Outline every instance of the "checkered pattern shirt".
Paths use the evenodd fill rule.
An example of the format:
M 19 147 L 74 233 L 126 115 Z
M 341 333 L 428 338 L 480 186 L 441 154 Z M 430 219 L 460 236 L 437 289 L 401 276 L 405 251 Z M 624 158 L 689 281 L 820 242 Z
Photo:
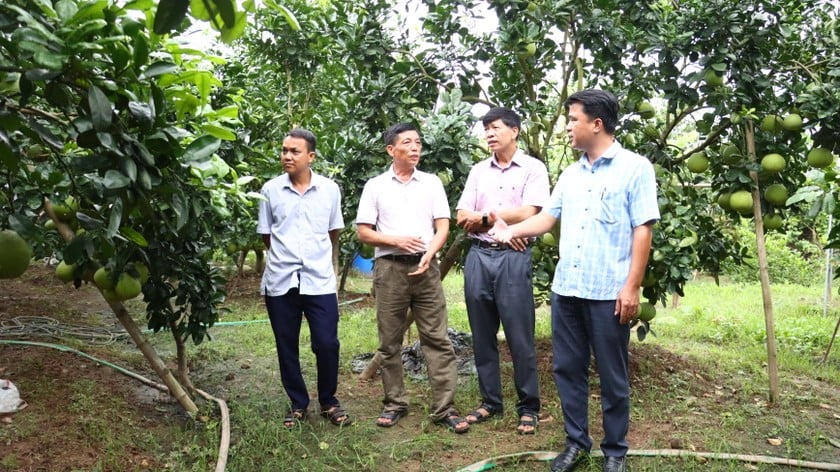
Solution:
M 623 148 L 617 141 L 591 166 L 586 155 L 566 169 L 559 178 L 546 210 L 561 222 L 561 235 L 559 245 L 559 258 L 551 290 L 559 295 L 596 300 L 614 300 L 626 281 L 630 266 L 633 228 L 647 223 L 658 221 L 660 217 L 657 200 L 655 175 L 652 164 L 644 157 Z

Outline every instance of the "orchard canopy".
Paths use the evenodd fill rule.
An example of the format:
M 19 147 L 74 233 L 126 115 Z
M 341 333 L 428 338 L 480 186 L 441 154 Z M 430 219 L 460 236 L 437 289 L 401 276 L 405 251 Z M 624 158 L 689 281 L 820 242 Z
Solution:
M 134 294 L 139 280 L 151 330 L 171 329 L 177 339 L 201 342 L 219 315 L 224 279 L 213 262 L 227 249 L 253 248 L 257 192 L 262 182 L 279 172 L 278 151 L 285 131 L 297 125 L 311 129 L 319 137 L 317 171 L 336 179 L 342 188 L 345 219 L 351 223 L 364 181 L 383 171 L 389 161 L 379 137 L 386 126 L 402 120 L 421 124 L 425 147 L 421 167 L 442 177 L 454 206 L 471 165 L 488 154 L 472 131 L 481 106 L 505 105 L 525 117 L 521 147 L 548 164 L 553 180 L 576 157 L 567 144 L 563 100 L 577 89 L 606 88 L 619 96 L 623 112 L 617 138 L 626 146 L 649 158 L 656 165 L 662 220 L 657 226 L 643 294 L 652 303 L 665 302 L 667 293 L 680 293 L 695 269 L 717 274 L 725 261 L 741 263 L 747 252 L 731 231 L 740 219 L 754 219 L 755 195 L 765 229 L 797 232 L 820 215 L 836 213 L 837 175 L 833 159 L 840 149 L 840 6 L 834 1 L 775 0 L 593 1 L 508 0 L 304 1 L 166 0 L 156 1 L 5 0 L 0 8 L 0 229 L 13 230 L 32 247 L 35 257 L 57 256 L 64 264 L 63 277 L 77 284 L 95 282 L 114 303 Z M 544 301 L 557 254 L 551 246 L 535 252 L 535 285 Z M 341 265 L 346 267 L 359 246 L 350 230 L 342 234 Z M 822 236 L 832 246 L 840 239 L 840 230 L 828 227 Z M 217 43 L 194 41 L 206 29 Z M 457 262 L 462 254 L 457 246 L 446 255 Z

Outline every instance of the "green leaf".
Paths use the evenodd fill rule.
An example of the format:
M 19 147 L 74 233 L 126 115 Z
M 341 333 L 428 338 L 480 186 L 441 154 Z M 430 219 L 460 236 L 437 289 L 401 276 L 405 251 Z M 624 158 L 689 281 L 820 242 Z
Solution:
M 133 55 L 132 59 L 135 70 L 138 71 L 149 61 L 149 47 L 148 40 L 144 34 L 138 34 L 135 38 L 133 45 Z
M 209 21 L 212 17 L 211 13 L 206 4 L 209 0 L 190 0 L 190 5 L 189 10 L 191 15 L 195 18 L 202 21 Z
M 134 101 L 129 101 L 128 106 L 129 110 L 134 118 L 144 129 L 150 129 L 153 124 L 154 120 L 153 114 L 150 106 L 146 103 Z
M 176 214 L 177 218 L 176 225 L 176 229 L 179 230 L 185 226 L 189 219 L 189 204 L 186 198 L 181 193 L 177 193 L 172 196 L 172 207 Z
M 98 229 L 104 226 L 104 222 L 100 219 L 92 217 L 82 212 L 77 212 L 76 215 L 77 218 L 81 227 L 87 230 L 93 230 Z
M 274 0 L 265 0 L 265 4 L 279 13 L 284 16 L 288 25 L 295 31 L 299 31 L 301 27 L 297 19 L 291 10 L 286 7 L 282 5 L 277 4 Z
M 236 13 L 236 20 L 232 26 L 225 25 L 221 32 L 221 38 L 224 43 L 229 44 L 231 43 L 243 35 L 247 24 L 247 14 L 243 12 Z
M 201 126 L 201 129 L 208 134 L 213 136 L 222 140 L 233 141 L 237 140 L 237 135 L 233 131 L 226 127 L 221 126 L 216 124 L 209 123 Z
M 141 247 L 148 247 L 148 242 L 146 238 L 139 232 L 130 227 L 120 227 L 120 234 L 127 239 L 133 242 Z
M 207 161 L 219 149 L 221 142 L 219 139 L 213 136 L 205 135 L 191 142 L 184 152 L 184 160 L 190 163 Z
M 101 131 L 107 130 L 110 127 L 112 119 L 112 104 L 108 98 L 101 89 L 94 85 L 88 90 L 88 103 L 91 114 L 91 120 L 95 129 Z
M 141 74 L 141 78 L 150 78 L 177 71 L 177 65 L 171 62 L 159 61 L 152 64 Z
M 107 228 L 106 234 L 108 238 L 112 238 L 116 235 L 120 225 L 122 219 L 122 215 L 123 205 L 122 199 L 118 198 L 111 207 L 110 211 L 108 227 Z
M 32 119 L 29 123 L 30 129 L 35 132 L 42 142 L 57 150 L 63 149 L 63 142 L 49 129 Z
M 224 23 L 227 28 L 232 28 L 237 21 L 236 8 L 234 3 L 230 0 L 215 0 L 215 4 L 222 19 Z M 210 0 L 211 2 L 214 0 Z
M 157 34 L 163 35 L 178 27 L 184 19 L 190 6 L 189 0 L 161 0 L 155 13 L 153 31 Z
M 79 8 L 73 0 L 60 0 L 55 3 L 55 10 L 58 16 L 61 21 L 66 21 L 73 17 L 79 10 Z
M 106 172 L 104 177 L 103 184 L 106 188 L 111 190 L 124 188 L 128 186 L 131 182 L 127 176 L 116 170 L 111 169 Z

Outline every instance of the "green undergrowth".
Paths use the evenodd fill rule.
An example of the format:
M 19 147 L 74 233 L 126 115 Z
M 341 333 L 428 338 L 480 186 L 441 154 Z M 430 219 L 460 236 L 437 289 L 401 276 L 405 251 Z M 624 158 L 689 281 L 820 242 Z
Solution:
M 836 348 L 825 364 L 820 363 L 840 311 L 840 302 L 831 299 L 824 313 L 822 287 L 772 286 L 779 367 L 779 399 L 769 403 L 765 321 L 759 284 L 716 284 L 702 278 L 686 285 L 686 297 L 659 310 L 651 325 L 656 334 L 641 342 L 631 337 L 632 411 L 630 438 L 632 449 L 680 449 L 726 453 L 753 454 L 840 463 L 840 451 L 829 442 L 840 438 L 840 348 Z M 474 427 L 467 435 L 454 435 L 428 421 L 428 382 L 406 379 L 412 413 L 392 429 L 373 425 L 382 403 L 380 378 L 365 383 L 349 370 L 351 357 L 375 351 L 377 343 L 375 310 L 370 302 L 342 306 L 340 329 L 342 363 L 338 396 L 356 420 L 353 425 L 339 429 L 318 416 L 317 400 L 313 398 L 309 417 L 300 427 L 288 430 L 281 425 L 287 401 L 280 382 L 272 333 L 257 297 L 251 304 L 238 300 L 228 320 L 255 320 L 248 325 L 213 328 L 213 340 L 190 348 L 195 385 L 227 399 L 231 415 L 232 441 L 227 472 L 290 470 L 323 471 L 453 471 L 489 457 L 536 450 L 559 451 L 563 446 L 562 413 L 550 370 L 550 317 L 548 307 L 538 308 L 537 326 L 543 418 L 537 436 L 516 436 L 515 395 L 510 362 L 502 362 L 506 415 Z M 166 460 L 171 470 L 196 471 L 213 470 L 221 427 L 214 405 L 202 404 L 203 419 L 185 426 Z M 744 462 L 687 458 L 631 457 L 633 471 L 742 471 Z M 461 275 L 453 272 L 445 282 L 451 327 L 468 332 Z M 460 375 L 456 403 L 464 414 L 481 402 L 475 377 Z M 301 337 L 301 363 L 314 396 L 316 363 L 309 347 L 308 327 L 304 324 Z M 599 395 L 595 387 L 590 398 L 591 433 L 596 447 L 601 437 Z M 545 461 L 497 465 L 496 470 L 547 470 Z M 158 350 L 172 349 L 168 332 L 151 336 Z M 798 470 L 790 467 L 756 464 L 747 470 Z M 354 278 L 354 291 L 366 292 L 370 279 Z M 577 470 L 601 470 L 601 459 L 595 458 Z M 599 385 L 593 370 L 592 384 Z M 779 437 L 781 445 L 768 442 Z

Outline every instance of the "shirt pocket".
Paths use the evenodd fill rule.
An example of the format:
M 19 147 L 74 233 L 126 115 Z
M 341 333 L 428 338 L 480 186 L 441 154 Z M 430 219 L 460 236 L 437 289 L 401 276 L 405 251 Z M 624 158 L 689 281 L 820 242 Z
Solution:
M 618 223 L 617 213 L 623 207 L 622 196 L 620 192 L 610 192 L 609 190 L 605 190 L 601 195 L 599 206 L 595 219 L 601 223 L 610 225 Z

